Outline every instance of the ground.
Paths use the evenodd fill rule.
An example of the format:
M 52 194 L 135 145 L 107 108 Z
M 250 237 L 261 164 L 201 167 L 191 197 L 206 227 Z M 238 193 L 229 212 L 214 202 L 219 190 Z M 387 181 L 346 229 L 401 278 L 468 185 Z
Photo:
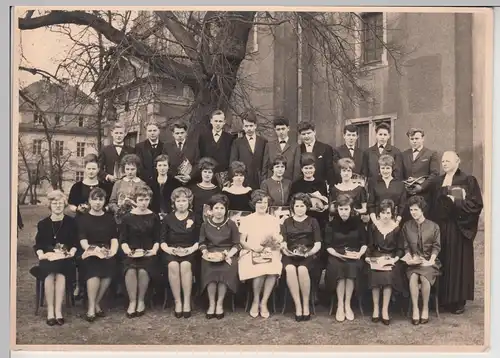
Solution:
M 432 311 L 429 325 L 412 326 L 408 319 L 397 312 L 393 313 L 390 327 L 371 323 L 369 310 L 365 310 L 365 318 L 356 311 L 356 319 L 352 322 L 336 323 L 333 316 L 328 316 L 328 307 L 317 306 L 317 314 L 311 321 L 298 323 L 293 320 L 293 314 L 282 315 L 278 313 L 266 320 L 250 318 L 241 308 L 234 312 L 228 312 L 223 320 L 206 320 L 202 309 L 196 309 L 190 319 L 175 319 L 170 307 L 163 311 L 160 306 L 148 311 L 145 316 L 132 320 L 126 319 L 123 307 L 118 307 L 109 312 L 107 317 L 91 324 L 79 317 L 83 309 L 81 301 L 78 305 L 65 313 L 67 325 L 50 327 L 45 324 L 45 308 L 40 309 L 38 316 L 34 316 L 35 300 L 35 280 L 29 273 L 29 269 L 37 262 L 31 247 L 34 242 L 37 221 L 48 213 L 46 208 L 25 206 L 21 210 L 25 227 L 19 234 L 17 248 L 17 344 L 70 344 L 74 345 L 83 344 L 188 345 L 256 345 L 260 344 L 273 345 L 329 345 L 333 344 L 348 345 L 484 345 L 484 232 L 480 232 L 475 241 L 476 275 L 476 287 L 475 300 L 468 304 L 465 314 L 458 316 L 442 312 L 439 321 Z

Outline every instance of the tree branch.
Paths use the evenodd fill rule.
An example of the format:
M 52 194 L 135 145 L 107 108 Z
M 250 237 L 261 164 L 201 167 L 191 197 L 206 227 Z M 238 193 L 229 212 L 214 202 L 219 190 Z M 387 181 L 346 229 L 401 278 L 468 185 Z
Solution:
M 176 39 L 178 41 L 181 43 L 184 50 L 188 56 L 192 61 L 198 61 L 197 43 L 192 33 L 186 30 L 186 29 L 179 21 L 175 15 L 172 11 L 154 11 L 155 15 L 159 17 L 168 29 Z

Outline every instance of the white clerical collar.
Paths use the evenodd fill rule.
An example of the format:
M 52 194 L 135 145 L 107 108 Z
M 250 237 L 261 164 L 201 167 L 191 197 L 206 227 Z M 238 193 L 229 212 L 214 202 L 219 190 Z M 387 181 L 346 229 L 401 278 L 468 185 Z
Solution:
M 134 177 L 136 178 L 131 179 L 127 177 L 123 177 L 122 180 L 126 182 L 131 182 L 131 181 L 135 183 L 138 183 L 142 180 L 138 177 Z

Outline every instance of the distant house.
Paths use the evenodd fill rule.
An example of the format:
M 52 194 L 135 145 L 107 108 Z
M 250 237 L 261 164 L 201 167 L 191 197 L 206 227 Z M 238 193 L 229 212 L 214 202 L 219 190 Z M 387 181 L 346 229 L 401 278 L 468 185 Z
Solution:
M 46 80 L 39 80 L 22 89 L 23 93 L 28 97 L 29 101 L 19 98 L 19 129 L 18 174 L 18 194 L 22 202 L 31 203 L 35 193 L 39 201 L 43 201 L 47 191 L 51 188 L 49 174 L 49 138 L 52 145 L 52 159 L 57 173 L 57 169 L 61 171 L 62 190 L 68 194 L 73 182 L 83 179 L 83 157 L 87 154 L 97 152 L 97 123 L 96 119 L 97 107 L 94 101 L 83 92 L 72 86 L 65 84 L 59 85 Z

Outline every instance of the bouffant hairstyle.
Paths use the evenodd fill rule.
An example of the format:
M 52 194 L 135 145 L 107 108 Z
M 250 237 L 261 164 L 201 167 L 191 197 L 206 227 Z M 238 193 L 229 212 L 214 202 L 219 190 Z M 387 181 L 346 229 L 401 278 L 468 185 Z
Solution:
M 335 208 L 337 208 L 341 206 L 346 206 L 348 205 L 352 207 L 353 200 L 351 196 L 346 194 L 339 194 L 336 199 L 335 204 Z
M 193 204 L 193 195 L 192 191 L 188 188 L 184 187 L 179 187 L 175 189 L 174 189 L 171 195 L 171 201 L 172 207 L 175 211 L 175 201 L 179 198 L 184 196 L 188 201 L 189 206 L 189 209 L 191 209 Z
M 415 205 L 418 206 L 423 212 L 427 207 L 427 203 L 423 197 L 418 195 L 414 196 L 412 196 L 408 199 L 407 203 L 407 207 L 410 208 Z
M 316 162 L 316 160 L 313 154 L 311 153 L 304 153 L 301 155 L 300 162 L 301 168 L 312 165 L 314 166 Z
M 143 185 L 139 185 L 135 188 L 133 198 L 134 196 L 134 200 L 137 200 L 137 198 L 142 197 L 147 197 L 151 199 L 153 195 L 153 193 L 149 186 L 145 185 L 147 184 L 141 184 Z
M 138 170 L 141 164 L 140 158 L 135 154 L 127 154 L 121 159 L 120 164 L 121 169 L 124 170 L 125 166 L 128 165 L 134 165 Z
M 395 163 L 395 161 L 393 157 L 389 155 L 385 154 L 383 155 L 381 155 L 378 161 L 378 163 L 380 167 L 385 166 L 389 166 L 394 167 Z
M 388 133 L 391 133 L 391 129 L 389 125 L 386 123 L 383 122 L 379 124 L 376 127 L 375 132 L 378 133 L 380 129 L 381 130 L 384 129 L 388 131 Z
M 251 199 L 250 203 L 253 208 L 255 208 L 256 203 L 260 202 L 261 201 L 266 198 L 268 199 L 268 204 L 270 204 L 271 199 L 270 197 L 265 190 L 259 189 L 255 189 L 251 194 Z
M 229 180 L 232 180 L 235 175 L 240 175 L 245 176 L 246 174 L 246 167 L 244 163 L 239 161 L 233 161 L 230 165 L 228 176 L 229 176 Z
M 92 189 L 89 194 L 89 199 L 92 200 L 102 199 L 105 200 L 106 198 L 106 191 L 101 188 L 97 187 L 93 189 Z
M 379 214 L 384 211 L 388 209 L 390 209 L 391 215 L 393 218 L 395 213 L 394 211 L 395 207 L 395 203 L 390 199 L 383 199 L 379 206 Z
M 298 126 L 298 133 L 300 134 L 305 131 L 310 130 L 315 131 L 315 126 L 313 123 L 309 122 L 300 122 Z
M 204 170 L 210 170 L 214 171 L 215 167 L 217 166 L 217 162 L 213 159 L 209 157 L 202 157 L 198 163 L 198 168 L 200 172 Z
M 92 163 L 98 163 L 98 156 L 95 154 L 91 153 L 84 156 L 83 161 L 84 166 L 85 168 L 87 164 Z
M 287 158 L 282 155 L 277 155 L 273 161 L 272 163 L 272 167 L 277 166 L 275 165 L 282 164 L 286 169 L 287 165 Z
M 312 206 L 311 200 L 310 198 L 307 194 L 303 193 L 297 193 L 293 195 L 290 201 L 290 208 L 291 212 L 294 212 L 293 208 L 294 208 L 295 203 L 299 201 L 303 202 L 307 209 L 308 211 Z
M 342 158 L 338 160 L 338 165 L 340 169 L 349 169 L 353 170 L 355 167 L 355 162 L 350 158 Z
M 284 125 L 285 126 L 289 127 L 290 125 L 290 123 L 288 119 L 282 116 L 277 116 L 273 121 L 273 126 L 275 127 Z
M 228 211 L 229 200 L 227 196 L 223 194 L 215 194 L 208 200 L 207 204 L 211 210 L 214 206 L 219 203 L 222 204 Z

